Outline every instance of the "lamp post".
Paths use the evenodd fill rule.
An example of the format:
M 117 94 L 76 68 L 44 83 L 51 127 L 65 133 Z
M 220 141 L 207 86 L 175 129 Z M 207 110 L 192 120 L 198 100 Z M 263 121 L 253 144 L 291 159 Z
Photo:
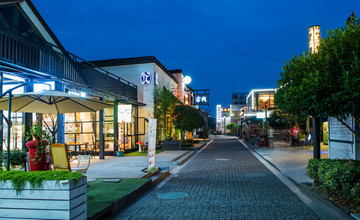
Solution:
M 318 117 L 313 117 L 313 134 L 314 140 L 313 144 L 314 152 L 313 158 L 316 159 L 320 159 L 321 155 L 320 148 L 320 118 Z M 318 51 L 318 47 L 320 44 L 320 27 L 319 25 L 316 25 L 309 27 L 309 47 L 310 53 L 317 53 Z

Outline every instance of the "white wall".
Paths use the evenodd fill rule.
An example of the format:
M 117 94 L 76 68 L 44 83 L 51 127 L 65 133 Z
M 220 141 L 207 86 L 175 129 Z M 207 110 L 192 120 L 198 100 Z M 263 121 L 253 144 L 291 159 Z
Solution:
M 145 64 L 139 64 L 125 65 L 106 67 L 102 67 L 106 70 L 138 86 L 138 101 L 147 105 L 145 106 L 139 106 L 139 117 L 144 117 L 147 119 L 154 118 L 154 99 L 155 81 L 155 77 L 154 73 L 157 72 L 158 74 L 158 78 L 159 86 L 163 87 L 165 86 L 169 91 L 176 92 L 177 85 L 175 81 L 168 76 L 160 67 L 153 63 L 149 63 Z M 141 72 L 151 72 L 151 83 L 148 85 L 143 85 L 140 80 Z M 145 123 L 145 135 L 142 139 L 141 135 L 139 138 L 145 144 L 148 140 L 148 123 Z
M 360 150 L 359 139 L 346 127 L 342 124 L 335 118 L 329 118 L 328 120 L 329 136 L 328 134 L 329 142 L 329 158 L 336 159 L 334 158 L 343 159 L 353 159 L 360 160 Z M 351 127 L 354 127 L 355 123 L 354 119 L 351 117 L 349 117 L 346 123 Z

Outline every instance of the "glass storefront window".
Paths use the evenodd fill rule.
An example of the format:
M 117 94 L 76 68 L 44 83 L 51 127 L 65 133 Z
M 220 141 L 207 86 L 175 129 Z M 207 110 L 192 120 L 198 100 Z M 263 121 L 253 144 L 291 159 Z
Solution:
M 12 125 L 10 131 L 10 150 L 17 149 L 21 149 L 22 147 L 22 139 L 25 135 L 23 131 L 23 126 L 22 113 L 11 113 L 11 119 Z M 3 143 L 4 149 L 7 149 L 7 132 L 8 126 L 4 118 L 3 123 L 4 127 L 3 128 Z M 8 115 L 8 111 L 3 111 L 3 113 L 6 117 Z

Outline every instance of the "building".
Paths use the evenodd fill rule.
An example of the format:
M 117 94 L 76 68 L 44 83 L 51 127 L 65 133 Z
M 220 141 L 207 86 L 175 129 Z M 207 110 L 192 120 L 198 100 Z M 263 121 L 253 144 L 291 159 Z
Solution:
M 114 155 L 119 148 L 126 149 L 134 148 L 139 136 L 138 107 L 145 104 L 138 102 L 137 85 L 88 62 L 69 52 L 64 48 L 34 6 L 30 0 L 6 0 L 0 2 L 0 88 L 4 91 L 17 85 L 28 82 L 33 84 L 17 89 L 18 93 L 37 91 L 44 89 L 39 83 L 47 83 L 51 85 L 51 89 L 100 99 L 112 104 L 115 107 L 92 113 L 77 113 L 61 114 L 57 116 L 58 129 L 56 142 L 76 145 L 85 143 L 93 148 L 95 152 L 99 154 L 100 158 L 104 158 L 105 154 Z M 11 147 L 25 148 L 25 136 L 22 126 L 27 132 L 36 119 L 33 113 L 13 113 L 11 119 L 13 123 L 11 130 Z M 6 139 L 6 123 L 1 118 L 0 133 L 1 140 Z M 146 100 L 146 92 L 140 100 Z M 126 117 L 121 122 L 117 119 Z M 0 151 L 4 148 L 2 141 Z M 176 87 L 176 82 L 171 84 Z M 125 110 L 128 114 L 124 115 Z
M 274 103 L 274 99 L 275 89 L 255 89 L 250 92 L 246 98 L 246 105 L 244 113 L 245 120 L 247 119 L 256 117 L 257 119 L 261 119 L 265 118 L 265 108 L 267 112 L 267 117 L 269 117 L 273 110 L 276 108 Z
M 149 118 L 155 118 L 155 102 L 156 90 L 163 89 L 173 94 L 181 103 L 184 102 L 185 90 L 185 85 L 183 81 L 183 73 L 181 69 L 175 70 L 168 70 L 153 56 L 148 56 L 144 57 L 140 57 L 116 59 L 102 60 L 91 61 L 94 65 L 99 66 L 112 73 L 134 83 L 138 87 L 137 93 L 138 101 L 146 105 L 139 107 L 139 132 L 144 135 L 141 139 L 144 144 L 147 140 L 148 127 L 147 122 Z

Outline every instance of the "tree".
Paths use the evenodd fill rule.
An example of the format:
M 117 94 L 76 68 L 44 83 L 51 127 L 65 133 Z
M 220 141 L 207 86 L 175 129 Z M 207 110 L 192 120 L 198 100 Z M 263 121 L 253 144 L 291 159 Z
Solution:
M 236 130 L 238 126 L 236 123 L 232 122 L 231 122 L 227 124 L 226 127 L 227 129 L 231 130 L 231 134 L 235 134 L 236 132 Z
M 169 91 L 164 88 L 158 87 L 155 90 L 154 95 L 155 113 L 155 117 L 157 120 L 157 139 L 159 140 L 164 139 L 169 136 L 171 136 L 173 126 L 172 125 L 172 121 L 170 116 L 171 116 L 173 112 L 176 105 L 180 103 L 180 101 Z
M 194 129 L 200 128 L 203 124 L 203 118 L 198 111 L 198 110 L 192 107 L 183 105 L 179 105 L 177 106 L 176 106 L 172 115 L 173 117 L 173 123 L 175 127 L 181 131 L 181 140 L 184 135 L 185 130 L 186 131 L 191 131 Z
M 350 116 L 354 117 L 356 124 L 360 124 L 360 31 L 359 20 L 354 16 L 350 22 L 347 22 L 346 27 L 328 31 L 328 36 L 321 40 L 318 54 L 303 53 L 297 57 L 293 56 L 291 60 L 285 63 L 283 70 L 280 74 L 282 78 L 278 81 L 277 90 L 275 97 L 275 102 L 278 107 L 287 113 L 303 117 L 310 116 L 323 118 L 332 117 L 337 119 L 355 134 L 360 135 L 360 130 L 352 128 L 346 124 L 346 119 Z

